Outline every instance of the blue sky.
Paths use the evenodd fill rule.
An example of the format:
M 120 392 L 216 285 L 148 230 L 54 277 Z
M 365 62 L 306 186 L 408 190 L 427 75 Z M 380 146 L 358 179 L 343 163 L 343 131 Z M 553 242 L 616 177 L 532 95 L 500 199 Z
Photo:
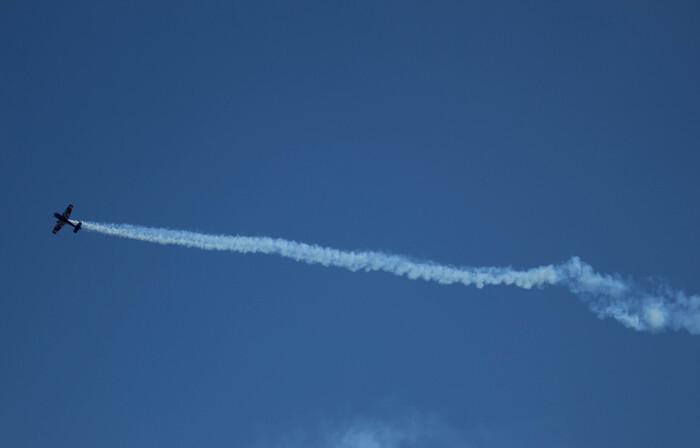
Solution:
M 188 446 L 295 447 L 418 446 L 533 447 L 694 446 L 700 444 L 700 338 L 687 332 L 637 333 L 610 319 L 600 320 L 565 288 L 470 287 L 417 282 L 381 273 L 359 273 L 298 263 L 272 256 L 208 252 L 125 240 L 88 232 L 51 234 L 52 214 L 73 202 L 75 218 L 231 234 L 280 237 L 343 249 L 380 250 L 461 266 L 511 266 L 524 269 L 580 257 L 600 271 L 698 293 L 700 160 L 700 8 L 691 2 L 522 3 L 316 2 L 4 2 L 0 9 L 0 161 L 3 204 L 3 291 L 0 309 L 0 446 Z

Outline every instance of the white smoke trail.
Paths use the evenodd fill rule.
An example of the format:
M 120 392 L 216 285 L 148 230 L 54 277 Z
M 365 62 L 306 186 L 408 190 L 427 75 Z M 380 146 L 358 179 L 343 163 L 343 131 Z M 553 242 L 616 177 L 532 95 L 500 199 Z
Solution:
M 384 271 L 400 276 L 447 284 L 459 283 L 480 288 L 486 285 L 514 285 L 525 289 L 555 285 L 565 286 L 582 299 L 601 318 L 612 317 L 628 327 L 637 330 L 685 329 L 692 334 L 700 334 L 700 295 L 688 296 L 683 292 L 664 286 L 653 291 L 647 291 L 632 282 L 621 279 L 619 275 L 606 275 L 595 272 L 592 267 L 575 256 L 563 264 L 542 266 L 522 271 L 506 267 L 459 267 L 447 266 L 427 261 L 416 261 L 407 257 L 377 252 L 363 252 L 345 251 L 281 239 L 257 237 L 214 235 L 185 231 L 120 224 L 84 222 L 83 229 L 110 235 L 167 245 L 177 245 L 209 250 L 272 254 L 311 264 L 341 267 L 351 270 Z

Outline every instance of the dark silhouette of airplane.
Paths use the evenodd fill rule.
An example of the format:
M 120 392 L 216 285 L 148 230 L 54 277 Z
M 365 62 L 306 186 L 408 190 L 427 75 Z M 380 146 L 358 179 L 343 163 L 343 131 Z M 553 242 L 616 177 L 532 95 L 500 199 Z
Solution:
M 74 205 L 70 204 L 63 213 L 62 215 L 58 213 L 54 213 L 55 218 L 58 220 L 52 232 L 54 235 L 66 224 L 70 225 L 70 226 L 74 227 L 73 233 L 77 233 L 81 229 L 82 221 L 75 224 L 68 219 L 71 213 L 73 206 Z

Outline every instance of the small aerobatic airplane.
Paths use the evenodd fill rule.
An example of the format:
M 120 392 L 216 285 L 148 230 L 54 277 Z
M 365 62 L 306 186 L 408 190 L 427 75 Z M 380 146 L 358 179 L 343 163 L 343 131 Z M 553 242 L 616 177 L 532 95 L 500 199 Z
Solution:
M 52 232 L 54 235 L 62 228 L 64 224 L 67 224 L 74 227 L 73 233 L 77 233 L 81 229 L 82 221 L 75 224 L 68 219 L 71 213 L 73 206 L 74 205 L 70 204 L 63 213 L 62 215 L 58 213 L 54 213 L 55 218 L 56 216 L 57 222 Z

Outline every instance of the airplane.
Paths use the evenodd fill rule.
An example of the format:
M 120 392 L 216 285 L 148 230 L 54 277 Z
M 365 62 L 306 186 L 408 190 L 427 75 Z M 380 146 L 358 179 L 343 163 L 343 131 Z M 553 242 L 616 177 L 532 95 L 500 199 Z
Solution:
M 74 227 L 73 233 L 77 233 L 81 229 L 82 221 L 75 224 L 68 219 L 71 213 L 73 206 L 72 204 L 69 204 L 65 211 L 64 211 L 62 215 L 58 213 L 54 213 L 54 215 L 57 220 L 57 222 L 52 232 L 55 235 L 63 226 L 63 225 L 67 224 Z

